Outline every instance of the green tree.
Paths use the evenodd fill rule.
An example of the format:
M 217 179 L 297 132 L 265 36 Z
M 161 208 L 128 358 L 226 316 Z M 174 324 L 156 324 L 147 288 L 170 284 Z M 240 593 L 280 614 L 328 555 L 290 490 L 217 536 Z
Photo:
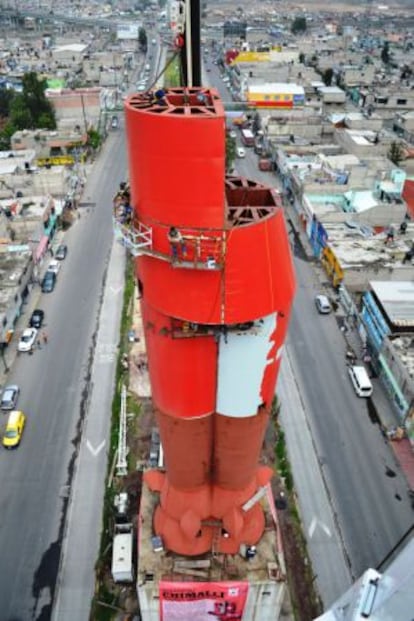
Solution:
M 327 86 L 331 86 L 333 77 L 333 70 L 332 68 L 328 68 L 323 72 L 322 77 L 322 79 L 325 85 Z
M 389 150 L 387 154 L 388 158 L 395 164 L 397 165 L 402 161 L 403 157 L 403 147 L 401 143 L 394 141 L 393 141 L 390 146 Z
M 229 173 L 232 171 L 236 155 L 236 139 L 227 134 L 226 143 L 226 172 Z
M 388 64 L 390 60 L 389 46 L 389 42 L 385 42 L 381 52 L 381 59 L 384 64 Z
M 22 80 L 23 88 L 23 96 L 25 104 L 29 111 L 32 119 L 33 128 L 42 128 L 40 120 L 41 119 L 45 120 L 49 129 L 53 129 L 56 128 L 56 122 L 53 108 L 50 102 L 45 95 L 45 91 L 47 87 L 47 83 L 46 79 L 40 79 L 36 72 L 29 72 L 24 75 Z
M 305 32 L 307 29 L 307 25 L 306 18 L 302 16 L 297 16 L 293 21 L 291 27 L 291 31 L 294 35 L 301 32 Z
M 142 28 L 139 28 L 138 36 L 138 40 L 140 47 L 142 51 L 146 51 L 148 43 L 147 39 L 147 35 L 145 29 L 141 27 Z
M 17 130 L 21 130 L 31 128 L 33 128 L 32 117 L 30 111 L 26 106 L 26 105 L 23 93 L 15 95 L 12 101 L 10 107 L 9 119 L 12 126 L 16 127 Z
M 56 123 L 54 111 L 50 101 L 46 98 L 45 93 L 47 83 L 45 79 L 40 80 L 35 72 L 25 73 L 22 80 L 23 89 L 22 93 L 15 94 L 10 103 L 9 110 L 9 117 L 12 124 L 18 129 L 30 129 L 41 128 L 56 129 Z
M 92 128 L 90 128 L 87 133 L 88 133 L 88 145 L 94 149 L 98 149 L 102 141 L 101 135 L 99 133 L 96 129 Z
M 0 134 L 0 151 L 10 150 L 11 146 L 11 136 L 19 129 L 10 122 L 6 124 L 3 130 Z
M 13 91 L 4 88 L 0 88 L 0 117 L 4 118 L 9 116 L 9 110 L 11 101 L 14 95 Z

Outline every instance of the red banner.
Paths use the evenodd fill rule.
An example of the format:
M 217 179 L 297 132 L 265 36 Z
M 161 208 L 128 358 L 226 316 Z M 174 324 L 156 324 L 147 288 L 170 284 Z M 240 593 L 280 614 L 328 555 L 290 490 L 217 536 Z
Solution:
M 160 582 L 160 621 L 241 621 L 246 601 L 248 589 L 248 582 Z

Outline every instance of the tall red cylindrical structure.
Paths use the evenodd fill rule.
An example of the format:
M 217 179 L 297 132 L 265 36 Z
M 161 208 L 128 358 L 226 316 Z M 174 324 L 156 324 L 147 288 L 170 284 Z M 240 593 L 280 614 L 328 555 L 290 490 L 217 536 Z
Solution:
M 272 471 L 258 465 L 272 399 L 295 286 L 290 250 L 279 196 L 269 188 L 246 179 L 225 176 L 225 120 L 223 106 L 216 90 L 197 88 L 167 89 L 164 98 L 155 102 L 143 95 L 132 96 L 126 103 L 126 116 L 134 229 L 150 232 L 150 243 L 143 244 L 136 262 L 136 272 L 142 295 L 142 311 L 154 405 L 165 456 L 166 476 L 149 471 L 145 477 L 149 486 L 160 493 L 160 503 L 154 515 L 154 529 L 163 538 L 166 548 L 185 555 L 199 555 L 211 549 L 235 554 L 243 543 L 249 545 L 257 543 L 263 533 L 264 519 L 257 492 L 268 483 Z

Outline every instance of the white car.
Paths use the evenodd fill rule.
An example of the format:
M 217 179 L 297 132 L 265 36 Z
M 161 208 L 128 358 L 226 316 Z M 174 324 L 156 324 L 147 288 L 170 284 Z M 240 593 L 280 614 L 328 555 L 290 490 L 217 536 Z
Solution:
M 23 332 L 18 345 L 18 352 L 27 352 L 31 350 L 36 340 L 38 332 L 36 328 L 26 328 Z
M 245 149 L 241 147 L 238 147 L 236 151 L 237 157 L 240 158 L 244 158 L 246 154 Z
M 327 296 L 322 294 L 320 294 L 315 297 L 315 303 L 319 313 L 322 314 L 328 314 L 331 312 L 332 308 L 331 304 Z
M 49 263 L 47 270 L 47 271 L 52 272 L 57 275 L 60 269 L 61 265 L 61 264 L 58 260 L 54 259 Z

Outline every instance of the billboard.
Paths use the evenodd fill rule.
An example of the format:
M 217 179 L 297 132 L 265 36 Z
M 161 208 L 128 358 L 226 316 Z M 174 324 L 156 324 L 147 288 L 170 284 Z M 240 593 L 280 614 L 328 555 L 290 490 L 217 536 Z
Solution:
M 240 621 L 243 615 L 248 591 L 248 582 L 174 582 L 160 581 L 160 621 L 181 621 L 186 618 L 192 621 Z

